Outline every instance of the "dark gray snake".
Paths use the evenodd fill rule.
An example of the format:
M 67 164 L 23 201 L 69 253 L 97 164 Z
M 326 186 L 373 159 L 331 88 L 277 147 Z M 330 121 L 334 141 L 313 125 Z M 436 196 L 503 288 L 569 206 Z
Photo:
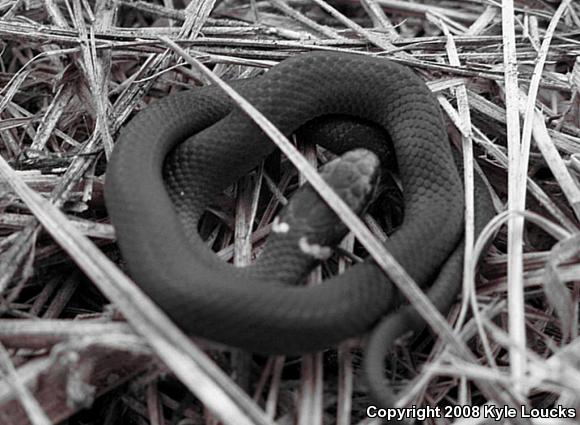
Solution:
M 390 403 L 390 393 L 380 394 L 383 382 L 381 370 L 386 348 L 379 342 L 383 339 L 391 340 L 407 330 L 422 328 L 423 322 L 409 306 L 387 316 L 398 302 L 393 285 L 371 260 L 355 265 L 344 273 L 314 286 L 298 286 L 292 281 L 304 276 L 304 260 L 281 243 L 282 259 L 266 257 L 248 268 L 236 268 L 219 260 L 199 236 L 198 225 L 203 212 L 222 191 L 265 159 L 276 148 L 247 115 L 231 105 L 229 98 L 213 86 L 175 94 L 153 104 L 140 113 L 123 129 L 107 170 L 105 193 L 108 210 L 116 229 L 119 246 L 133 278 L 185 332 L 256 352 L 296 354 L 333 346 L 347 338 L 366 333 L 383 320 L 372 340 L 368 367 L 374 394 Z M 387 133 L 392 141 L 404 191 L 404 224 L 385 242 L 388 249 L 415 280 L 423 287 L 431 285 L 430 294 L 439 308 L 444 311 L 456 296 L 461 276 L 463 192 L 458 170 L 453 158 L 438 103 L 421 79 L 408 68 L 387 60 L 345 53 L 313 52 L 287 59 L 262 76 L 233 86 L 284 133 L 289 136 L 317 117 L 346 115 Z M 319 144 L 338 153 L 362 146 L 373 149 L 383 162 L 387 148 L 349 136 L 318 140 Z M 477 196 L 478 229 L 491 213 L 488 196 L 480 189 Z M 440 269 L 442 278 L 435 279 Z

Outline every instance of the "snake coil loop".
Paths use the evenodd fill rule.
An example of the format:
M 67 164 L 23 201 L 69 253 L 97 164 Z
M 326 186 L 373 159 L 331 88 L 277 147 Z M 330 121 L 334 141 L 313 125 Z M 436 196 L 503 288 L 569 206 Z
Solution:
M 122 131 L 107 170 L 105 200 L 117 234 L 119 246 L 133 278 L 154 301 L 186 332 L 256 352 L 293 354 L 322 349 L 368 331 L 394 308 L 394 286 L 371 261 L 355 265 L 345 273 L 314 286 L 296 286 L 288 281 L 304 276 L 303 261 L 290 255 L 279 259 L 262 260 L 247 268 L 236 268 L 219 260 L 207 247 L 197 232 L 200 217 L 216 195 L 254 167 L 274 150 L 274 146 L 249 117 L 233 106 L 227 97 L 213 86 L 171 95 L 151 105 L 137 115 Z M 387 60 L 346 53 L 314 52 L 287 59 L 260 77 L 233 83 L 233 87 L 288 136 L 318 117 L 344 115 L 371 125 L 391 138 L 404 191 L 405 215 L 403 224 L 386 243 L 391 253 L 421 286 L 429 286 L 432 278 L 461 249 L 463 204 L 463 191 L 437 101 L 421 79 L 408 68 Z M 359 147 L 371 148 L 383 162 L 387 150 L 382 144 L 370 146 L 363 140 L 340 137 L 319 142 L 329 150 L 340 153 Z M 454 298 L 460 276 L 451 274 L 453 292 L 443 290 L 447 304 Z M 381 375 L 383 353 L 379 353 L 370 374 Z M 417 315 L 404 310 L 409 317 Z

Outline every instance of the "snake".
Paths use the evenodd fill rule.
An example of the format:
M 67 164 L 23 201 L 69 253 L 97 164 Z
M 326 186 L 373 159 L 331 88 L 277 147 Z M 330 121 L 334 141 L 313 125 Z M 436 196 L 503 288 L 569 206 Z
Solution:
M 218 195 L 255 168 L 277 149 L 254 121 L 214 85 L 177 92 L 152 103 L 135 115 L 120 133 L 106 170 L 105 201 L 129 275 L 185 333 L 262 354 L 299 354 L 332 347 L 349 338 L 365 335 L 375 327 L 387 341 L 397 337 L 406 329 L 405 320 L 416 330 L 424 323 L 417 313 L 408 306 L 394 310 L 401 301 L 395 287 L 372 260 L 358 262 L 340 274 L 313 285 L 298 284 L 316 263 L 296 246 L 298 238 L 283 235 L 288 227 L 306 232 L 309 245 L 326 245 L 332 237 L 316 237 L 310 228 L 308 211 L 329 208 L 306 189 L 306 205 L 293 207 L 277 225 L 276 255 L 264 252 L 252 266 L 238 268 L 219 259 L 198 232 L 201 218 Z M 428 289 L 442 311 L 455 299 L 461 280 L 464 200 L 463 187 L 438 101 L 420 76 L 408 67 L 387 59 L 346 52 L 317 51 L 293 55 L 257 77 L 230 82 L 232 87 L 288 137 L 329 116 L 329 123 L 352 120 L 355 130 L 337 130 L 329 137 L 315 137 L 315 143 L 336 154 L 360 149 L 342 169 L 361 169 L 367 182 L 374 179 L 367 162 L 376 156 L 381 164 L 388 162 L 387 153 L 394 152 L 404 203 L 404 221 L 384 243 L 386 248 L 420 286 Z M 369 363 L 369 376 L 374 376 L 374 392 L 379 398 L 385 347 L 375 337 L 374 352 Z M 488 195 L 480 189 L 476 201 L 484 211 L 490 211 Z M 307 217 L 292 218 L 303 210 Z

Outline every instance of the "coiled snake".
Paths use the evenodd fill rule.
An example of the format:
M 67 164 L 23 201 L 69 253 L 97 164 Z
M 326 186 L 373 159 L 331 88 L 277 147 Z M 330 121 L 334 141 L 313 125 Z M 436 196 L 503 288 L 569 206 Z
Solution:
M 107 170 L 105 193 L 107 207 L 116 229 L 119 246 L 133 278 L 185 332 L 260 353 L 301 353 L 333 346 L 347 338 L 366 333 L 395 307 L 396 297 L 393 285 L 370 260 L 353 266 L 344 273 L 313 286 L 297 286 L 289 281 L 304 276 L 303 259 L 287 256 L 282 259 L 266 259 L 246 268 L 236 268 L 217 259 L 198 234 L 199 219 L 214 197 L 266 158 L 275 148 L 261 130 L 218 89 L 209 87 L 174 94 L 145 108 L 123 129 Z M 382 128 L 392 140 L 404 193 L 404 223 L 386 242 L 387 248 L 418 283 L 427 287 L 450 257 L 454 265 L 439 284 L 446 306 L 455 298 L 461 274 L 461 244 L 463 224 L 463 190 L 437 101 L 421 79 L 406 67 L 387 60 L 345 53 L 315 52 L 288 58 L 260 77 L 238 83 L 233 87 L 288 136 L 315 118 L 335 114 L 347 115 Z M 329 150 L 342 152 L 368 144 L 341 137 L 337 140 L 316 141 Z M 486 194 L 480 190 L 477 197 L 484 219 L 491 210 Z M 417 327 L 423 323 L 408 306 L 402 310 L 406 320 Z M 384 353 L 375 353 L 372 374 L 382 377 L 380 369 Z M 382 161 L 387 149 L 372 147 Z

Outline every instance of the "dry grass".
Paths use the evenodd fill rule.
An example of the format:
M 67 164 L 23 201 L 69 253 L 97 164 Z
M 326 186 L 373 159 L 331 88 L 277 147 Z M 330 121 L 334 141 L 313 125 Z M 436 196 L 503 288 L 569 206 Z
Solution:
M 580 271 L 580 101 L 580 5 L 573 1 L 523 0 L 466 0 L 254 1 L 195 1 L 185 7 L 182 1 L 0 0 L 0 189 L 0 375 L 0 424 L 105 424 L 274 423 L 365 423 L 366 395 L 357 341 L 348 341 L 336 350 L 297 358 L 259 358 L 187 338 L 118 270 L 113 228 L 107 219 L 102 196 L 103 171 L 120 127 L 147 102 L 209 79 L 214 82 L 247 76 L 300 52 L 319 49 L 378 54 L 411 66 L 425 78 L 447 115 L 451 142 L 462 147 L 466 166 L 466 254 L 463 295 L 444 321 L 401 269 L 396 273 L 383 247 L 359 219 L 343 209 L 341 214 L 359 240 L 398 283 L 441 338 L 436 340 L 426 331 L 420 339 L 398 345 L 389 364 L 403 405 L 503 404 L 580 408 L 578 316 Z M 292 173 L 273 183 L 262 169 L 239 184 L 234 208 L 215 212 L 224 220 L 211 235 L 221 257 L 242 265 L 250 261 L 270 227 L 270 222 L 292 183 Z M 473 238 L 472 173 L 487 176 L 499 214 L 478 242 Z M 317 154 L 307 147 L 302 155 L 274 129 L 261 121 L 285 154 L 325 197 L 332 198 L 313 170 Z M 483 239 L 495 236 L 494 244 L 477 274 L 475 260 Z M 258 213 L 259 186 L 268 186 L 274 195 Z M 259 123 L 262 117 L 241 99 L 236 99 Z M 436 423 L 468 422 L 458 417 Z M 364 220 L 375 230 L 371 217 Z

